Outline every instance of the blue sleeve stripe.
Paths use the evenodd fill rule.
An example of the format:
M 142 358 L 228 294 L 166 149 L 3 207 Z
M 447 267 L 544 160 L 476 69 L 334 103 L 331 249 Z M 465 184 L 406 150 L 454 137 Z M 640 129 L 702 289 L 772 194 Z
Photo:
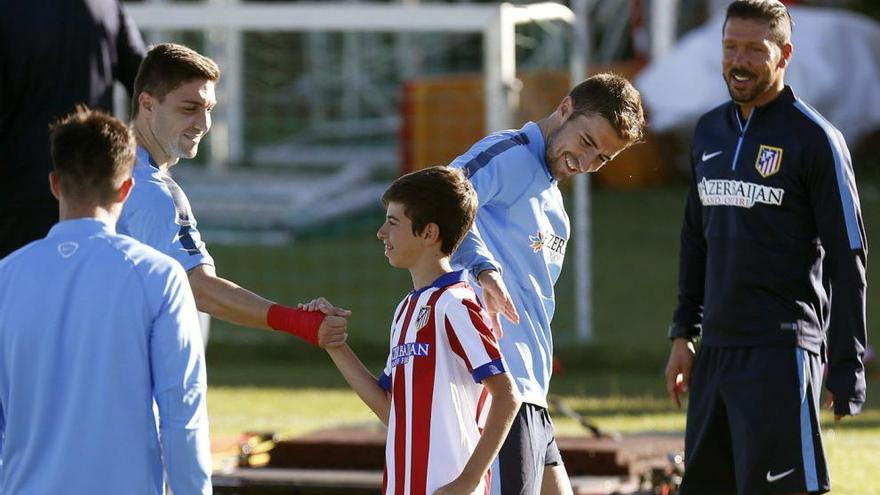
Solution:
M 378 379 L 378 384 L 381 388 L 387 392 L 391 392 L 391 379 L 389 375 L 383 372 Z
M 179 236 L 180 242 L 181 244 L 189 255 L 197 255 L 202 254 L 200 249 L 199 249 L 190 233 L 191 226 L 187 225 L 183 225 L 180 227 Z
M 463 168 L 468 178 L 472 177 L 475 173 L 488 164 L 492 159 L 511 148 L 518 145 L 525 145 L 529 144 L 529 137 L 524 133 L 520 133 L 510 138 L 497 142 L 481 152 L 474 158 L 465 164 Z
M 168 176 L 162 175 L 161 178 L 168 190 L 172 198 L 177 214 L 180 229 L 178 233 L 179 240 L 181 245 L 187 253 L 191 256 L 202 254 L 201 250 L 196 243 L 191 234 L 191 226 L 192 222 L 190 219 L 191 214 L 188 207 L 188 202 L 181 188 Z
M 502 360 L 498 359 L 480 366 L 472 371 L 472 376 L 475 382 L 480 383 L 486 378 L 506 372 L 504 364 Z
M 856 203 L 849 185 L 844 157 L 844 153 L 835 137 L 836 129 L 816 111 L 798 99 L 794 105 L 809 118 L 820 126 L 824 131 L 831 147 L 832 154 L 834 158 L 838 189 L 841 199 L 845 220 L 846 229 L 851 249 L 859 249 L 863 246 L 857 218 Z

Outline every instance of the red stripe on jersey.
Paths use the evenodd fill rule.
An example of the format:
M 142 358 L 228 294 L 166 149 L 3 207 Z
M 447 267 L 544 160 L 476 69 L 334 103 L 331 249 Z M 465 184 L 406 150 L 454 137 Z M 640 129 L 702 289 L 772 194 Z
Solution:
M 403 495 L 405 491 L 406 449 L 406 433 L 407 429 L 406 414 L 406 378 L 405 367 L 395 366 L 391 371 L 393 379 L 393 386 L 392 403 L 395 414 L 394 442 L 395 448 L 395 494 Z M 398 345 L 402 345 L 405 341 L 409 322 L 419 298 L 418 294 L 411 296 L 405 319 L 401 328 Z
M 486 323 L 483 317 L 483 310 L 475 301 L 464 299 L 462 301 L 466 307 L 472 323 L 474 327 L 479 333 L 485 350 L 492 360 L 501 359 L 501 355 L 496 337 L 493 331 Z
M 435 323 L 435 309 L 437 301 L 447 288 L 442 288 L 433 293 L 426 304 L 430 309 L 430 314 L 425 325 L 417 331 L 415 341 L 428 344 L 428 356 L 413 357 L 413 371 L 412 452 L 412 458 L 410 488 L 411 495 L 426 495 L 430 444 L 431 420 L 435 379 L 437 330 Z
M 401 304 L 396 315 L 394 316 L 393 323 L 396 324 L 404 313 L 404 309 L 407 308 L 407 304 Z
M 445 328 L 450 345 L 450 347 L 454 353 L 464 360 L 466 366 L 469 372 L 473 372 L 473 368 L 465 352 L 461 343 L 453 329 L 450 322 L 447 317 L 445 320 Z

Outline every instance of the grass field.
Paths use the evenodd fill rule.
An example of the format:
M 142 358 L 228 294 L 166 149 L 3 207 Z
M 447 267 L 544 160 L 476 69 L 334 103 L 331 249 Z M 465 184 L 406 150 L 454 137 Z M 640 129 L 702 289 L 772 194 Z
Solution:
M 553 390 L 578 411 L 607 429 L 628 432 L 656 431 L 684 432 L 684 414 L 674 409 L 665 394 L 662 372 L 669 346 L 664 334 L 675 300 L 679 224 L 685 192 L 681 185 L 639 192 L 596 191 L 593 198 L 594 242 L 595 341 L 589 345 L 577 345 L 572 328 L 574 305 L 570 265 L 557 286 L 558 308 L 554 324 L 557 352 L 563 368 L 554 379 Z M 376 424 L 371 414 L 345 386 L 322 351 L 306 347 L 288 336 L 233 327 L 214 320 L 208 353 L 210 386 L 209 399 L 213 438 L 229 437 L 248 430 L 276 430 L 289 435 L 340 424 Z M 407 273 L 388 267 L 374 233 L 383 215 L 378 208 L 354 220 L 305 235 L 284 247 L 210 246 L 221 274 L 272 298 L 291 304 L 320 294 L 353 310 L 351 344 L 374 370 L 379 370 L 387 348 L 388 315 L 411 286 Z M 824 414 L 823 430 L 836 493 L 845 495 L 880 494 L 876 471 L 880 463 L 880 409 L 872 403 L 880 391 L 880 371 L 875 360 L 869 369 L 869 402 L 863 415 L 835 424 Z M 880 240 L 880 187 L 880 176 L 860 177 L 862 207 L 871 247 Z M 877 327 L 875 315 L 880 307 L 874 288 L 880 281 L 880 269 L 869 263 L 868 294 L 869 336 Z M 579 433 L 577 424 L 557 417 L 558 429 L 565 433 Z

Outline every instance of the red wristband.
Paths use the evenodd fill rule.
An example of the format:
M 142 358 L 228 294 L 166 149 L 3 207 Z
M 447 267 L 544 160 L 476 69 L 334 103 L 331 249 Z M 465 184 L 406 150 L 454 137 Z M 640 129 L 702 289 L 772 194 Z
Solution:
M 318 330 L 325 316 L 321 311 L 309 311 L 283 306 L 279 304 L 274 304 L 269 309 L 267 315 L 267 324 L 272 328 L 276 330 L 292 334 L 316 346 L 318 345 Z

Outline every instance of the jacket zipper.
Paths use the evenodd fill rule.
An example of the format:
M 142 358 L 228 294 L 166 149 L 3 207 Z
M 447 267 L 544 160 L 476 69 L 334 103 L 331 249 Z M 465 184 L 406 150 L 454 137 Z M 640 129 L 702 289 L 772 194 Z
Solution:
M 743 140 L 746 132 L 749 126 L 751 119 L 754 115 L 757 110 L 753 108 L 751 113 L 746 121 L 745 125 L 743 125 L 738 114 L 739 113 L 735 113 L 735 118 L 740 128 L 741 133 L 737 143 L 737 145 L 733 159 L 732 166 L 732 170 L 735 171 L 738 158 Z M 738 112 L 738 110 L 735 106 L 733 111 Z

